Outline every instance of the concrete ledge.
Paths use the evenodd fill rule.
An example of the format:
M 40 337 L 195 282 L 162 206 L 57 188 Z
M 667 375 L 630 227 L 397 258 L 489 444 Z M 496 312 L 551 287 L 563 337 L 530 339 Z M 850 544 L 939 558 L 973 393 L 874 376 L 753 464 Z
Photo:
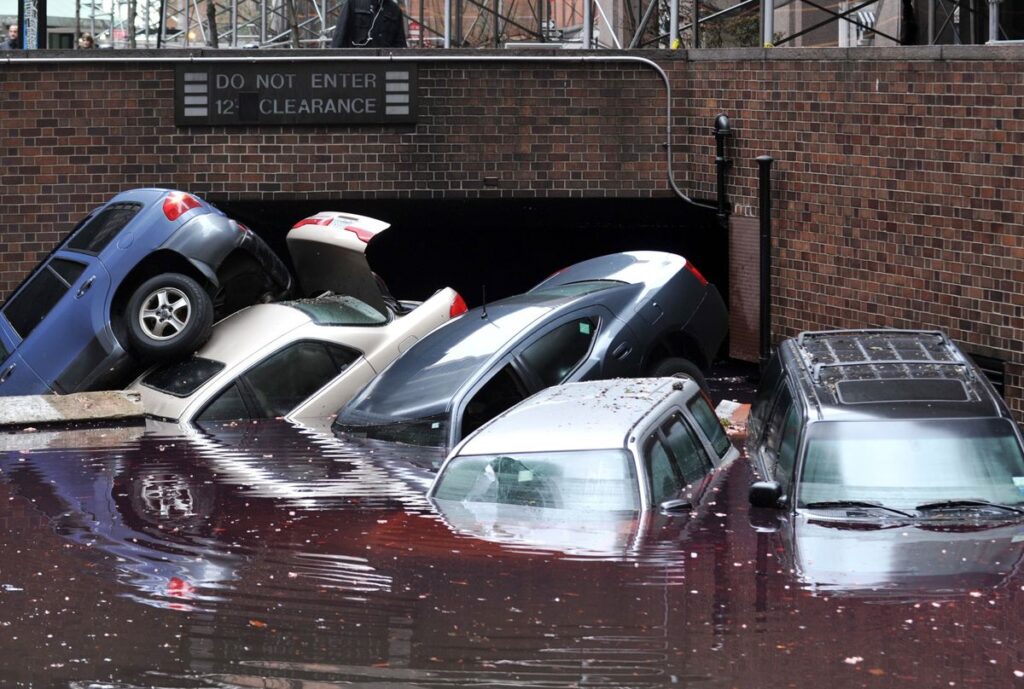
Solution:
M 45 395 L 0 397 L 0 427 L 19 427 L 33 425 L 48 425 L 98 421 L 121 421 L 144 418 L 144 411 L 139 393 L 119 392 L 90 392 L 65 395 Z

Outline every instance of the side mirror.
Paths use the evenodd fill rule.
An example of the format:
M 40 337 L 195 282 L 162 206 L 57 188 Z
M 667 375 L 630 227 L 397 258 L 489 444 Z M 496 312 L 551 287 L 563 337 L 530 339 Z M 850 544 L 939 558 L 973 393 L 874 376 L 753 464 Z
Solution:
M 776 481 L 760 481 L 752 484 L 749 493 L 749 501 L 752 506 L 764 508 L 779 508 L 782 495 L 781 485 Z
M 662 513 L 670 514 L 675 513 L 687 513 L 691 511 L 693 506 L 690 501 L 681 499 L 672 499 L 660 503 L 659 507 Z

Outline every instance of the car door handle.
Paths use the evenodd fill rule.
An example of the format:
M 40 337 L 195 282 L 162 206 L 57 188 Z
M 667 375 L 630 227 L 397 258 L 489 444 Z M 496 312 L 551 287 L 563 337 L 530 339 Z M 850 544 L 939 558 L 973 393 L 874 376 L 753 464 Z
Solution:
M 14 371 L 16 367 L 16 364 L 12 364 L 5 370 L 0 375 L 0 385 L 6 382 Z
M 614 349 L 612 353 L 613 357 L 619 359 L 623 359 L 630 354 L 632 350 L 627 342 L 622 342 Z
M 89 290 L 92 286 L 96 278 L 95 276 L 91 276 L 81 287 L 78 291 L 76 295 L 76 299 L 83 297 Z

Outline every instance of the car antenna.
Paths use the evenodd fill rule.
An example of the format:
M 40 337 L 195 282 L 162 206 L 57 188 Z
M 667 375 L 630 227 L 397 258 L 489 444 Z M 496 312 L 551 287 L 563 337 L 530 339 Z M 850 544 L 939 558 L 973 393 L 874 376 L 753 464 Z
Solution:
M 481 318 L 485 320 L 488 316 L 487 312 L 486 293 L 486 286 L 482 284 L 481 288 L 482 294 L 482 309 Z

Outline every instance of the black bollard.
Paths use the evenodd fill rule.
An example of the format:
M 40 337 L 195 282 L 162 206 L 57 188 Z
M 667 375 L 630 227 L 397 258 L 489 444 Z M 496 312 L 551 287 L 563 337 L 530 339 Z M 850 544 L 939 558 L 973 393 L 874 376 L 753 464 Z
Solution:
M 766 155 L 757 157 L 759 169 L 759 217 L 760 239 L 760 341 L 759 362 L 762 373 L 767 365 L 771 352 L 771 168 L 774 160 L 771 156 Z

